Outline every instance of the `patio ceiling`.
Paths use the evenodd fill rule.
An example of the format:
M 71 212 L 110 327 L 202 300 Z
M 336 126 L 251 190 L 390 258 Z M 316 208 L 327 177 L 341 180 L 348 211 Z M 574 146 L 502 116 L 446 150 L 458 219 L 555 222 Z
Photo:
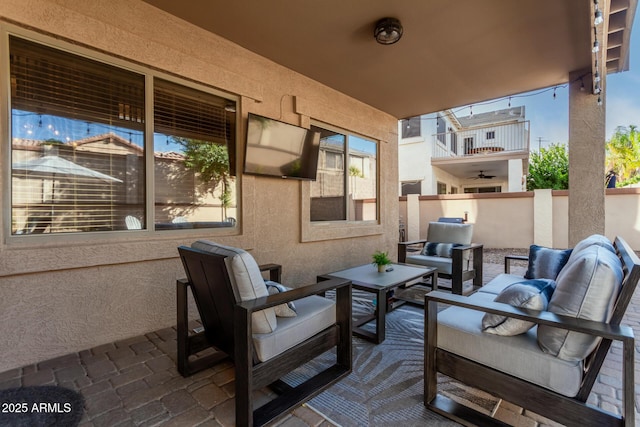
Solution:
M 295 0 L 263 1 L 191 0 L 184 2 L 169 0 L 144 0 L 153 5 L 276 62 L 399 118 L 404 118 L 522 92 L 567 83 L 569 72 L 592 68 L 593 0 L 398 0 L 345 1 L 341 0 L 303 1 Z M 386 46 L 377 44 L 372 36 L 375 23 L 383 17 L 400 18 L 405 32 L 398 43 Z M 630 21 L 622 18 L 620 26 L 628 32 L 620 40 L 621 60 L 614 71 L 625 69 Z M 612 6 L 625 11 L 638 0 L 611 0 Z

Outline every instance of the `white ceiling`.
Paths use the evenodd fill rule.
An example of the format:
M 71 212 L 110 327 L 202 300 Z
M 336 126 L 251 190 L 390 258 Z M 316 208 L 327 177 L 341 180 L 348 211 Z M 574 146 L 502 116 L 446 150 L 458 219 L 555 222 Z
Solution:
M 288 0 L 266 1 L 191 0 L 184 2 L 169 0 L 144 0 L 151 4 L 272 60 L 397 117 L 403 118 L 535 89 L 566 83 L 569 71 L 591 68 L 591 0 L 322 0 L 314 1 Z M 405 33 L 398 43 L 385 46 L 376 43 L 373 34 L 375 22 L 383 17 L 395 17 L 401 20 Z

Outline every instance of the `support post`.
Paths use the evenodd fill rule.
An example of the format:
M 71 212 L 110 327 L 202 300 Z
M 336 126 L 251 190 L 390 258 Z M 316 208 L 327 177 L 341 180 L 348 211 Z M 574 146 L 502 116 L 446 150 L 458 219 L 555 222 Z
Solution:
M 593 94 L 591 90 L 592 84 L 591 70 L 582 70 L 569 73 L 570 84 L 569 89 L 569 198 L 568 241 L 570 248 L 584 238 L 592 234 L 605 234 L 605 195 L 604 180 L 605 148 L 606 137 L 605 133 L 606 99 L 606 72 L 601 73 L 602 105 L 597 104 L 598 95 Z M 581 78 L 587 90 L 581 90 Z

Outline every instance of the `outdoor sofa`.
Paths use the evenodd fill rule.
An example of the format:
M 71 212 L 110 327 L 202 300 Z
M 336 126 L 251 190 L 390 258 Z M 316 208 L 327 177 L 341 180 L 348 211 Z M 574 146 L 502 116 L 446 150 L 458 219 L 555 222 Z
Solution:
M 441 373 L 473 387 L 483 390 L 516 405 L 565 425 L 634 425 L 634 331 L 620 323 L 640 277 L 640 260 L 623 239 L 618 237 L 613 244 L 605 236 L 593 235 L 577 244 L 573 250 L 557 250 L 531 246 L 528 269 L 524 277 L 507 273 L 499 275 L 471 296 L 466 297 L 440 292 L 431 292 L 425 296 L 425 406 L 465 425 L 487 425 L 496 421 L 470 408 L 459 405 L 438 393 L 437 374 Z M 586 403 L 612 341 L 620 341 L 622 345 L 622 414 L 612 414 Z M 447 307 L 439 312 L 437 303 L 446 303 Z

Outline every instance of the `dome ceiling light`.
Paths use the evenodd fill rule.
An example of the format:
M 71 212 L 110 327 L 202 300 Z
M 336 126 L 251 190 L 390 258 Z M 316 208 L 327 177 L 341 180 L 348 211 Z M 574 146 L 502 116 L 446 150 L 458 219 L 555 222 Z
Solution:
M 375 28 L 374 32 L 374 36 L 377 42 L 384 45 L 388 45 L 396 43 L 401 37 L 403 33 L 403 29 L 401 24 L 399 20 L 395 18 L 383 18 L 377 22 Z

